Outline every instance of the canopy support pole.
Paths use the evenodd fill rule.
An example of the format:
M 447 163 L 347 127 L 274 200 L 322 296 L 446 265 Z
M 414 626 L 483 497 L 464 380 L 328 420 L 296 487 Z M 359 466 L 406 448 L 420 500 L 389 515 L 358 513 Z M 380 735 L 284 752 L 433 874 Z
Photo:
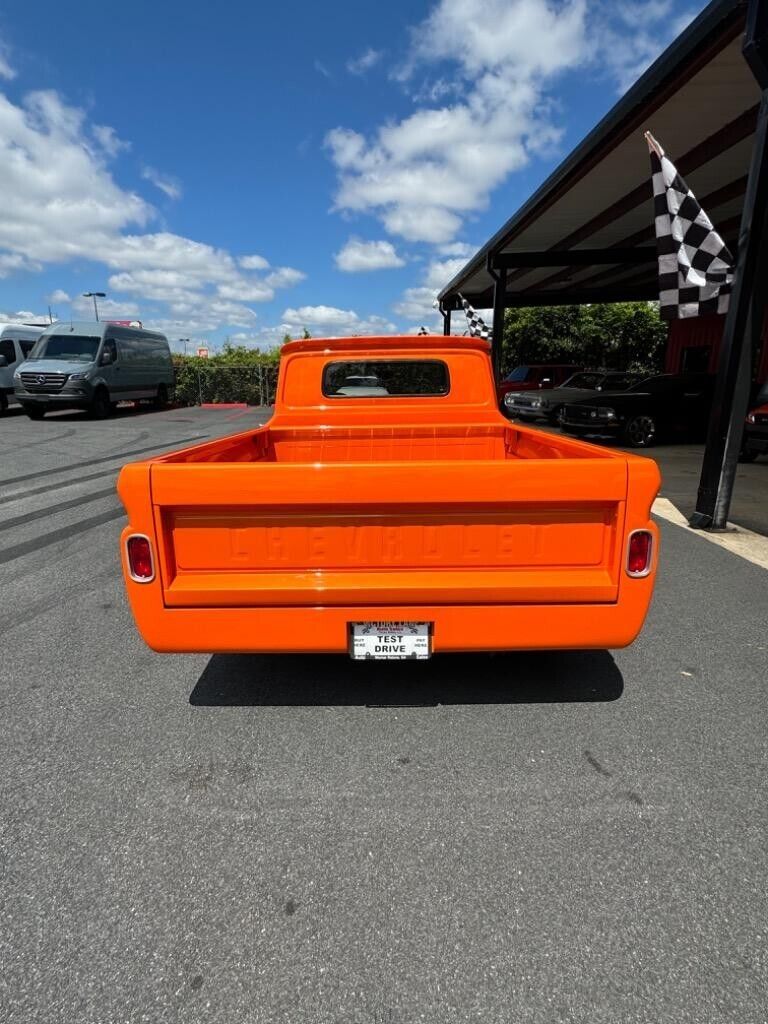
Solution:
M 440 312 L 443 319 L 443 335 L 449 336 L 451 332 L 451 308 L 446 309 L 441 306 L 440 307 Z
M 500 380 L 501 355 L 503 346 L 504 318 L 506 303 L 507 267 L 496 268 L 493 257 L 489 254 L 487 262 L 487 268 L 494 281 L 493 310 L 491 354 L 494 381 L 498 384 Z
M 768 231 L 768 0 L 750 0 L 743 54 L 763 91 L 738 241 L 738 254 L 733 287 L 724 329 L 720 359 L 695 511 L 689 520 L 691 527 L 719 531 L 726 529 L 750 395 L 753 355 L 761 330 L 766 303 L 765 276 L 768 253 L 766 238 Z

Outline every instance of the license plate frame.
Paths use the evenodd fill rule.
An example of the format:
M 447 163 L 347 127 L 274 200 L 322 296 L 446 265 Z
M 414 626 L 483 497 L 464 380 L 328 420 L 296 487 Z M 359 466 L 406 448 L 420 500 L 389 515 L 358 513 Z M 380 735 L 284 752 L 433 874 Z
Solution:
M 361 661 L 375 660 L 379 661 L 428 660 L 432 655 L 433 622 L 424 621 L 357 621 L 349 623 L 349 653 L 352 660 Z M 382 651 L 375 648 L 387 648 Z

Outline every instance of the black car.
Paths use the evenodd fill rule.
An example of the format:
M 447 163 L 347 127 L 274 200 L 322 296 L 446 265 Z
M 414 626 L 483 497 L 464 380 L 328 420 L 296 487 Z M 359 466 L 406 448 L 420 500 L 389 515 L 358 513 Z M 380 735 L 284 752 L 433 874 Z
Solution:
M 625 390 L 643 379 L 643 375 L 616 371 L 580 371 L 569 377 L 561 386 L 544 391 L 511 391 L 504 396 L 504 409 L 507 415 L 523 420 L 545 419 L 554 424 L 558 422 L 560 414 L 565 404 L 593 397 L 596 392 Z
M 705 435 L 712 399 L 714 377 L 704 374 L 673 375 L 664 374 L 646 378 L 623 392 L 603 392 L 599 397 L 565 405 L 561 420 L 561 427 L 564 432 L 576 435 L 594 435 L 616 437 L 631 447 L 647 448 L 661 439 L 677 436 L 700 437 Z

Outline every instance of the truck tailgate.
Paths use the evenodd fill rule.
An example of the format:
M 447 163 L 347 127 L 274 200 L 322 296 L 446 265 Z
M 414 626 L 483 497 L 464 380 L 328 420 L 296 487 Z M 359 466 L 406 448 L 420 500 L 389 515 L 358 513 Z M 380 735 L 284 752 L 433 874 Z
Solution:
M 617 601 L 628 470 L 623 460 L 601 459 L 484 462 L 312 464 L 151 464 L 151 491 L 165 606 L 170 607 L 218 607 L 430 604 L 608 603 Z

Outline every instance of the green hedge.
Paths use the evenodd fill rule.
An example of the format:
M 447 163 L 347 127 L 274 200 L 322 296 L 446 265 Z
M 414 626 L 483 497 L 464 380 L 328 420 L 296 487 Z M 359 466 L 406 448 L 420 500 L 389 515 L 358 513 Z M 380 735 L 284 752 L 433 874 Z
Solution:
M 188 406 L 204 403 L 227 403 L 242 402 L 252 405 L 273 405 L 276 387 L 279 356 L 271 353 L 266 355 L 245 350 L 236 350 L 207 358 L 178 355 L 173 357 L 176 374 L 176 403 Z M 242 357 L 233 360 L 233 354 Z

